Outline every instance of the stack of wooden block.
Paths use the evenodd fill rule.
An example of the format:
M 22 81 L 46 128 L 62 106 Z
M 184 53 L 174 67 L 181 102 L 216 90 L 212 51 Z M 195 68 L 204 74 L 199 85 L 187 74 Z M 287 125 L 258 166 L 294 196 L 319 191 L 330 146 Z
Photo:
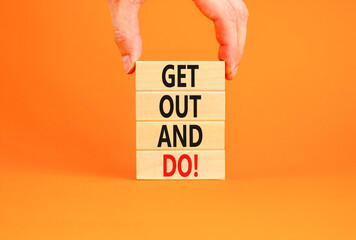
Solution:
M 140 61 L 136 65 L 136 141 L 137 155 L 136 159 L 137 173 L 137 179 L 225 179 L 225 71 L 224 62 L 216 61 L 209 61 L 197 62 L 193 61 L 185 62 L 176 61 L 172 62 L 167 61 L 149 62 Z

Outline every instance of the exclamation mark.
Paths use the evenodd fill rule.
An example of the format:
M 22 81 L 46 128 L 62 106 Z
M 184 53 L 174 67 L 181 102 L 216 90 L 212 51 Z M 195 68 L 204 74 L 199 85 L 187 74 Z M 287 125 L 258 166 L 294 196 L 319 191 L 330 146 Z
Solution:
M 195 177 L 199 176 L 198 175 L 197 168 L 198 170 L 198 156 L 196 153 L 194 156 L 194 167 L 196 171 L 194 174 Z

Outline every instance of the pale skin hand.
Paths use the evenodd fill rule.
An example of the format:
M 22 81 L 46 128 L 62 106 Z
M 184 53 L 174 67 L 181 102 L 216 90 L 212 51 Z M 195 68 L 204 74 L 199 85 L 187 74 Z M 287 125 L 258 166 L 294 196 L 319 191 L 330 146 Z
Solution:
M 243 54 L 243 49 L 245 44 L 248 13 L 246 6 L 242 0 L 193 0 L 200 11 L 208 18 L 214 22 L 217 42 L 220 44 L 218 55 L 219 60 L 225 61 L 225 71 L 226 79 L 231 79 L 235 76 Z M 112 18 L 115 39 L 118 46 L 123 57 L 124 68 L 125 72 L 130 74 L 135 71 L 135 62 L 140 58 L 142 51 L 142 40 L 139 31 L 138 12 L 140 7 L 146 0 L 108 0 Z

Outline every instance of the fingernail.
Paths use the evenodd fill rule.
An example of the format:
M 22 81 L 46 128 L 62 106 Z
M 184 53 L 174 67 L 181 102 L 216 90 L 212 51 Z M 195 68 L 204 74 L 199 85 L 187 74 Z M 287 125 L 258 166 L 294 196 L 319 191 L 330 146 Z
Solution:
M 230 80 L 232 80 L 234 76 L 235 76 L 238 69 L 238 66 L 236 66 L 230 73 L 230 75 L 229 73 L 227 79 Z
M 238 69 L 238 66 L 236 66 L 232 72 L 232 76 L 235 76 Z
M 129 55 L 125 55 L 127 56 L 123 56 L 123 60 L 124 70 L 126 73 L 129 73 L 131 69 L 132 69 L 134 65 Z

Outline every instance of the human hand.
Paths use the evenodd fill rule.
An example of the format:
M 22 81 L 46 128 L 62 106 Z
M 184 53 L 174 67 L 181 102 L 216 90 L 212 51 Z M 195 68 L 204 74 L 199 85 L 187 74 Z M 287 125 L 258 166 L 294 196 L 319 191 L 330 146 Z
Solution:
M 201 12 L 208 18 L 214 22 L 217 42 L 220 44 L 218 55 L 219 60 L 225 61 L 225 75 L 226 79 L 231 79 L 235 76 L 243 54 L 243 49 L 245 44 L 248 13 L 246 6 L 242 0 L 193 0 Z M 125 72 L 130 74 L 135 71 L 135 62 L 140 58 L 142 51 L 142 40 L 139 32 L 138 13 L 140 7 L 146 0 L 108 0 L 111 13 L 115 40 L 120 50 L 123 60 L 124 68 Z

